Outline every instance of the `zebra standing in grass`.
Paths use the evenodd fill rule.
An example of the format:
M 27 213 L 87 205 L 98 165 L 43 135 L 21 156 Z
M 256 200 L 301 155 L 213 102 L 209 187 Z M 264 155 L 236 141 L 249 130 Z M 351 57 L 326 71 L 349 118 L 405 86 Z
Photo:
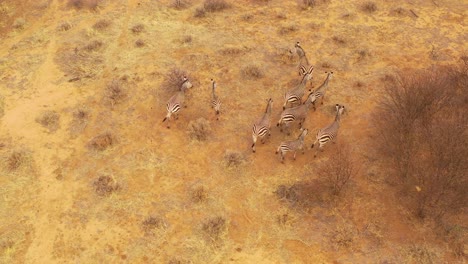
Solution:
M 336 105 L 336 110 L 337 112 L 335 117 L 335 121 L 329 125 L 319 130 L 316 136 L 316 141 L 312 144 L 311 148 L 314 148 L 314 146 L 318 141 L 319 143 L 319 147 L 318 147 L 316 152 L 313 157 L 316 157 L 318 151 L 321 150 L 323 151 L 323 146 L 329 142 L 334 140 L 337 136 L 339 128 L 341 115 L 345 109 L 345 107 L 341 105 L 337 104 Z
M 166 105 L 167 114 L 163 120 L 162 122 L 169 121 L 174 114 L 176 120 L 177 118 L 178 120 L 178 114 L 180 110 L 184 105 L 185 95 L 185 91 L 193 86 L 186 76 L 184 76 L 183 79 L 180 89 L 177 93 L 170 98 Z M 166 128 L 170 128 L 169 122 Z
M 307 58 L 306 54 L 299 41 L 297 41 L 294 47 L 294 51 L 291 51 L 291 53 L 296 53 L 299 58 L 298 69 L 299 67 L 299 75 L 301 75 L 302 74 L 301 69 L 301 67 L 309 67 L 309 62 Z
M 211 78 L 212 88 L 212 92 L 211 107 L 215 110 L 216 114 L 217 120 L 219 120 L 219 115 L 221 106 L 221 102 L 218 96 L 216 95 L 215 90 L 217 86 L 216 82 L 212 79 Z
M 272 99 L 270 98 L 267 102 L 266 110 L 261 119 L 260 119 L 253 125 L 252 134 L 253 143 L 251 147 L 252 147 L 252 150 L 255 154 L 256 150 L 255 146 L 258 138 L 260 138 L 262 143 L 264 143 L 264 139 L 266 135 L 270 136 L 271 113 L 272 111 Z
M 301 105 L 296 107 L 286 109 L 281 113 L 280 118 L 277 124 L 278 128 L 279 126 L 280 128 L 281 133 L 283 131 L 283 127 L 286 127 L 289 135 L 289 127 L 291 123 L 295 121 L 299 121 L 299 125 L 302 129 L 303 122 L 304 123 L 308 113 L 311 105 L 312 105 L 312 94 L 311 92 L 305 102 Z
M 287 92 L 284 96 L 285 101 L 283 105 L 283 110 L 285 109 L 288 104 L 292 105 L 297 103 L 301 104 L 303 95 L 304 95 L 307 82 L 312 79 L 312 74 L 314 67 L 312 66 L 311 65 L 308 71 L 304 66 L 301 66 L 301 71 L 303 76 L 301 81 L 300 84 L 295 87 Z
M 294 152 L 293 158 L 295 161 L 296 157 L 296 154 L 297 150 L 301 150 L 304 155 L 304 139 L 308 132 L 308 129 L 301 129 L 301 133 L 299 137 L 295 140 L 282 142 L 276 151 L 276 154 L 280 153 L 281 162 L 284 163 L 284 159 L 285 153 L 290 152 Z
M 314 97 L 312 101 L 314 110 L 316 110 L 315 102 L 320 98 L 322 98 L 321 101 L 321 105 L 323 105 L 323 101 L 325 94 L 327 90 L 329 81 L 331 80 L 333 76 L 333 72 L 324 72 L 327 73 L 327 76 L 323 83 L 313 92 L 313 97 Z

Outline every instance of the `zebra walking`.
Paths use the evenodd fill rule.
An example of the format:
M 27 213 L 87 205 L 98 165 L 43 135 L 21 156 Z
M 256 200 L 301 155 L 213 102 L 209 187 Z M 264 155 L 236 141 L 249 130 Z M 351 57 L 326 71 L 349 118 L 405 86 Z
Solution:
M 307 82 L 312 79 L 312 73 L 315 67 L 311 66 L 308 70 L 303 66 L 301 66 L 301 72 L 303 76 L 301 82 L 297 86 L 285 93 L 284 97 L 285 101 L 283 105 L 283 110 L 285 109 L 288 104 L 292 105 L 297 104 L 301 104 L 303 95 L 304 95 Z
M 340 124 L 340 119 L 342 114 L 345 109 L 345 107 L 341 105 L 337 104 L 336 105 L 336 114 L 334 122 L 318 131 L 315 142 L 312 144 L 311 148 L 315 148 L 314 147 L 317 142 L 319 143 L 319 147 L 318 147 L 316 152 L 314 155 L 315 158 L 319 150 L 323 151 L 323 146 L 329 142 L 334 140 L 337 136 Z
M 255 123 L 254 124 L 252 130 L 252 137 L 253 143 L 251 147 L 253 152 L 255 153 L 256 151 L 256 143 L 258 138 L 260 138 L 263 145 L 264 139 L 266 135 L 270 136 L 271 117 L 272 107 L 272 101 L 271 97 L 268 101 L 267 99 L 267 104 L 266 109 L 262 117 Z
M 216 95 L 215 90 L 217 87 L 217 86 L 216 82 L 212 79 L 211 80 L 212 86 L 212 90 L 211 107 L 215 110 L 216 116 L 217 118 L 215 119 L 219 120 L 219 115 L 221 106 L 221 102 L 218 96 Z
M 288 132 L 288 136 L 290 134 L 289 129 L 290 124 L 295 121 L 299 121 L 299 125 L 302 129 L 303 122 L 304 123 L 308 113 L 311 105 L 312 105 L 313 95 L 311 92 L 305 102 L 301 105 L 296 107 L 286 109 L 281 113 L 279 121 L 277 122 L 277 126 L 280 127 L 280 131 L 283 132 L 283 128 L 284 126 L 287 130 Z
M 293 53 L 295 53 L 299 58 L 298 66 L 297 66 L 299 69 L 299 75 L 301 75 L 302 74 L 301 69 L 301 67 L 309 67 L 309 65 L 310 65 L 305 52 L 301 45 L 299 41 L 297 41 L 294 47 L 294 50 L 290 52 Z
M 308 129 L 301 129 L 301 133 L 297 139 L 295 140 L 282 142 L 276 151 L 276 154 L 280 153 L 281 162 L 284 163 L 284 158 L 286 153 L 289 152 L 294 152 L 293 158 L 295 161 L 296 157 L 296 152 L 300 149 L 304 155 L 304 141 L 305 137 L 308 133 Z
M 320 97 L 321 99 L 321 105 L 323 105 L 323 101 L 325 94 L 327 90 L 329 81 L 331 80 L 333 76 L 333 72 L 324 72 L 327 73 L 327 76 L 323 83 L 313 92 L 314 99 L 313 100 L 313 107 L 315 111 L 316 109 L 315 103 Z
M 178 114 L 180 110 L 184 105 L 185 97 L 185 91 L 193 86 L 186 76 L 184 76 L 183 79 L 180 89 L 177 93 L 170 98 L 166 105 L 167 114 L 166 115 L 162 122 L 168 121 L 169 122 L 172 116 L 173 114 L 176 120 L 177 118 L 178 120 Z M 171 128 L 168 122 L 167 128 Z

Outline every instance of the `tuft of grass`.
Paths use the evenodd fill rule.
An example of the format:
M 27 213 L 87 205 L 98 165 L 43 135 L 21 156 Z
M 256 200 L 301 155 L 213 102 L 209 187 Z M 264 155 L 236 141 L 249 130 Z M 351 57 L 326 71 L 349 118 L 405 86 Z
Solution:
M 300 0 L 300 4 L 303 9 L 306 9 L 314 7 L 317 5 L 317 1 L 315 0 L 302 0 L 301 2 Z
M 206 11 L 203 7 L 199 7 L 197 8 L 196 8 L 194 13 L 194 17 L 198 18 L 202 18 L 206 16 Z
M 364 3 L 361 7 L 361 10 L 367 13 L 375 13 L 373 12 L 377 11 L 377 5 L 373 2 L 368 2 Z
M 21 167 L 25 159 L 25 155 L 23 152 L 19 151 L 14 151 L 7 157 L 6 162 L 6 166 L 9 171 L 14 171 Z
M 116 141 L 115 137 L 109 132 L 102 134 L 95 137 L 88 143 L 88 147 L 91 149 L 99 151 L 103 151 L 114 145 L 115 145 Z
M 72 24 L 71 24 L 68 22 L 63 22 L 61 23 L 57 26 L 57 30 L 60 31 L 67 31 L 71 29 L 72 28 Z
M 147 44 L 143 41 L 145 40 L 139 39 L 135 41 L 135 46 L 139 48 L 143 47 Z
M 171 2 L 170 7 L 174 8 L 178 10 L 181 10 L 189 7 L 190 6 L 190 2 L 186 0 L 172 0 L 172 4 Z
M 223 233 L 226 232 L 226 221 L 223 217 L 219 216 L 217 217 L 213 217 L 208 219 L 203 223 L 201 228 L 204 233 L 210 241 L 217 242 L 219 241 Z
M 185 76 L 190 79 L 190 77 L 186 71 L 179 68 L 172 68 L 165 76 L 163 81 L 161 85 L 161 89 L 172 92 L 174 91 L 178 91 L 183 83 L 183 77 Z
M 340 37 L 336 36 L 335 35 L 332 39 L 334 43 L 340 45 L 344 45 L 346 44 L 346 40 Z
M 49 133 L 53 133 L 54 132 L 58 129 L 60 125 L 59 123 L 60 119 L 60 115 L 56 112 L 54 111 L 48 110 L 43 112 L 36 118 L 36 122 L 40 124 L 45 128 L 49 129 Z
M 190 138 L 194 140 L 201 141 L 205 141 L 208 139 L 211 132 L 211 127 L 209 121 L 202 117 L 195 120 L 193 120 L 189 122 L 188 129 L 188 133 Z
M 181 43 L 183 44 L 187 44 L 192 42 L 193 38 L 191 35 L 186 35 L 181 38 Z
M 139 23 L 141 24 L 137 24 L 132 27 L 131 30 L 134 34 L 138 34 L 143 32 L 145 28 L 143 24 Z
M 297 31 L 298 29 L 299 28 L 295 25 L 287 25 L 289 26 L 284 26 L 280 27 L 279 31 L 278 29 L 278 34 L 283 35 L 292 33 Z
M 68 0 L 68 4 L 66 4 L 70 7 L 73 7 L 78 9 L 87 8 L 91 9 L 95 9 L 98 7 L 99 3 L 102 0 Z
M 227 167 L 235 167 L 239 166 L 245 162 L 246 160 L 246 158 L 244 154 L 238 151 L 230 150 L 226 150 L 224 155 L 224 159 Z
M 191 193 L 191 200 L 195 203 L 201 203 L 207 200 L 208 196 L 207 190 L 206 190 L 204 186 L 197 186 Z
M 241 72 L 243 77 L 247 79 L 252 80 L 263 78 L 264 76 L 263 70 L 258 66 L 256 65 L 249 65 L 245 67 L 244 67 Z
M 230 4 L 228 3 L 224 0 L 205 0 L 203 7 L 206 12 L 218 12 L 226 9 L 230 7 Z
M 12 27 L 15 29 L 20 30 L 24 29 L 24 28 L 26 24 L 26 20 L 23 18 L 17 18 L 13 23 Z
M 88 109 L 84 107 L 79 107 L 73 111 L 73 119 L 70 125 L 70 134 L 74 137 L 83 132 L 87 125 L 90 117 L 90 113 Z
M 94 29 L 100 31 L 102 31 L 106 29 L 111 25 L 111 21 L 106 19 L 102 19 L 98 21 L 91 27 Z
M 117 79 L 113 79 L 107 86 L 104 93 L 104 100 L 109 103 L 112 107 L 120 103 L 127 97 L 127 93 L 123 85 L 123 82 Z
M 88 51 L 86 52 L 91 52 L 99 50 L 103 45 L 103 42 L 99 40 L 94 40 L 83 46 L 83 50 Z
M 107 175 L 102 175 L 95 180 L 93 184 L 96 194 L 103 197 L 108 196 L 114 192 L 119 190 L 120 186 L 117 184 L 113 178 Z
M 145 234 L 146 235 L 155 235 L 157 234 L 159 230 L 164 229 L 168 226 L 162 218 L 153 216 L 149 216 L 142 222 L 141 227 Z

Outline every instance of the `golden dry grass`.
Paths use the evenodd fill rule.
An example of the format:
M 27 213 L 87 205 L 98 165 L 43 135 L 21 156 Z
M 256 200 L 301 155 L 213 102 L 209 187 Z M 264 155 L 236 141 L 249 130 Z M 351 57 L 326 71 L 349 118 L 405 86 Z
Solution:
M 210 8 L 203 0 L 183 1 L 184 6 L 174 6 L 175 0 L 84 1 L 52 1 L 41 10 L 11 1 L 0 2 L 0 80 L 0 110 L 0 154 L 1 158 L 0 197 L 0 262 L 11 263 L 251 263 L 364 263 L 447 262 L 464 261 L 459 242 L 449 242 L 434 234 L 430 224 L 417 221 L 403 208 L 395 187 L 388 183 L 368 141 L 371 136 L 370 119 L 384 82 L 389 82 L 394 72 L 457 62 L 466 52 L 463 26 L 466 22 L 465 5 L 455 1 L 376 2 L 377 8 L 372 14 L 361 10 L 366 1 L 314 1 L 314 5 L 304 9 L 303 1 L 227 1 L 229 8 Z M 274 154 L 276 145 L 288 138 L 273 127 L 271 139 L 251 153 L 251 125 L 263 112 L 265 99 L 273 98 L 273 123 L 277 121 L 285 91 L 299 81 L 296 58 L 289 52 L 299 40 L 314 68 L 313 86 L 318 87 L 326 70 L 335 72 L 323 106 L 311 111 L 305 125 L 312 135 L 334 118 L 334 103 L 344 104 L 349 111 L 343 118 L 339 137 L 347 139 L 363 167 L 338 199 L 326 193 L 318 180 L 318 165 L 326 162 L 337 146 L 331 145 L 314 161 L 312 150 L 283 165 Z M 169 131 L 161 124 L 167 101 L 178 88 L 168 75 L 172 69 L 184 69 L 195 86 L 186 93 L 187 105 Z M 211 93 L 209 82 L 212 77 L 220 83 L 219 93 L 223 98 L 223 117 L 217 122 L 209 105 Z M 54 109 L 60 117 L 60 127 L 51 134 L 34 120 L 45 109 Z M 189 123 L 202 117 L 210 126 L 202 141 L 192 139 Z M 462 212 L 450 221 L 460 226 L 457 241 L 466 237 L 466 214 Z M 276 194 L 279 186 L 294 187 L 287 202 Z M 23 28 L 14 28 L 14 20 L 24 18 Z M 458 254 L 444 253 L 449 246 Z M 295 206 L 289 200 L 299 199 Z

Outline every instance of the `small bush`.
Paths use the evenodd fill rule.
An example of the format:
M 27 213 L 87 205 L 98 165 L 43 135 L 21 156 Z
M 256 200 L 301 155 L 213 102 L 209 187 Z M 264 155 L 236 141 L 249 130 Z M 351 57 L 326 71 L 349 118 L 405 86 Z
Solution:
M 207 191 L 203 186 L 199 186 L 192 191 L 191 196 L 191 200 L 195 203 L 200 203 L 205 202 L 208 196 Z
M 78 107 L 80 108 L 75 109 L 72 114 L 73 115 L 73 119 L 70 125 L 70 133 L 72 137 L 74 137 L 81 133 L 86 127 L 88 123 L 90 116 L 89 110 L 88 109 L 83 107 Z
M 206 11 L 203 7 L 199 7 L 195 9 L 194 17 L 198 18 L 202 18 L 206 16 Z
M 135 41 L 135 46 L 139 48 L 144 47 L 146 45 L 144 41 L 141 39 L 139 39 Z
M 287 25 L 289 26 L 284 26 L 280 27 L 279 32 L 278 30 L 278 34 L 283 35 L 287 34 L 292 33 L 298 30 L 297 26 L 293 25 Z
M 339 45 L 344 45 L 346 44 L 346 40 L 340 37 L 336 36 L 335 35 L 332 39 L 334 43 L 335 43 Z
M 189 122 L 188 129 L 188 133 L 190 138 L 194 140 L 201 141 L 206 141 L 208 138 L 211 132 L 211 127 L 209 121 L 204 118 L 201 117 L 196 120 L 193 120 Z
M 318 180 L 315 180 L 310 182 L 298 182 L 291 186 L 280 185 L 275 192 L 276 196 L 281 200 L 285 201 L 292 207 L 298 209 L 308 210 L 312 207 L 320 204 L 324 201 L 323 192 L 326 187 L 324 186 L 322 182 Z
M 40 124 L 49 130 L 49 133 L 52 133 L 56 131 L 59 127 L 60 116 L 57 112 L 49 110 L 44 112 L 40 115 L 40 116 L 36 118 L 36 122 Z
M 238 151 L 230 150 L 226 150 L 224 155 L 224 159 L 227 167 L 236 167 L 242 164 L 246 161 L 244 154 Z
M 92 26 L 94 30 L 102 31 L 106 29 L 111 25 L 111 21 L 106 19 L 102 19 L 98 21 Z
M 78 9 L 85 8 L 95 9 L 97 8 L 100 1 L 101 0 L 68 0 L 68 6 L 73 7 Z
M 123 82 L 117 79 L 114 79 L 107 85 L 104 96 L 106 101 L 108 101 L 112 107 L 119 103 L 121 103 L 127 96 L 127 94 L 123 86 Z
M 171 7 L 179 10 L 184 9 L 190 6 L 190 2 L 186 0 L 172 0 L 172 3 L 170 5 Z
M 206 220 L 202 225 L 202 230 L 209 239 L 210 240 L 215 242 L 219 240 L 222 235 L 226 230 L 226 221 L 223 217 L 217 216 L 219 217 L 214 217 Z
M 100 176 L 98 179 L 97 178 L 93 184 L 94 185 L 96 194 L 100 196 L 108 196 L 112 193 L 120 189 L 119 185 L 118 185 L 112 177 L 105 175 L 104 176 Z
M 167 226 L 164 220 L 158 217 L 150 216 L 149 215 L 142 223 L 142 228 L 146 236 L 147 235 L 155 235 L 159 229 L 163 229 Z
M 259 79 L 264 77 L 264 75 L 263 70 L 259 67 L 255 65 L 248 65 L 242 69 L 242 74 L 244 78 L 251 80 Z
M 98 40 L 93 40 L 84 46 L 83 49 L 88 52 L 91 52 L 99 50 L 103 45 L 103 42 Z
M 372 13 L 376 11 L 377 11 L 377 5 L 373 2 L 366 2 L 366 3 L 362 5 L 361 10 L 367 13 Z
M 13 23 L 12 27 L 15 29 L 19 30 L 24 29 L 26 22 L 27 21 L 23 18 L 17 18 Z
M 68 22 L 64 22 L 60 24 L 57 28 L 58 31 L 67 31 L 71 29 L 72 27 L 72 25 Z
M 6 162 L 6 166 L 9 171 L 14 171 L 21 167 L 25 160 L 25 155 L 23 152 L 19 151 L 14 151 L 7 157 Z
M 179 90 L 183 83 L 183 77 L 186 76 L 190 79 L 187 72 L 178 68 L 173 68 L 166 74 L 162 83 L 161 86 L 162 89 L 170 92 L 177 91 Z
M 103 151 L 112 146 L 116 143 L 114 138 L 111 133 L 105 133 L 100 135 L 99 135 L 92 139 L 88 144 L 89 148 L 99 151 Z
M 301 7 L 305 9 L 313 7 L 315 7 L 317 3 L 316 2 L 318 1 L 314 0 L 304 0 L 300 1 L 301 3 Z
M 131 30 L 134 34 L 138 34 L 144 31 L 145 28 L 143 24 L 138 24 L 134 25 L 131 29 Z
M 181 40 L 181 43 L 186 44 L 191 43 L 193 39 L 191 35 L 185 35 L 187 36 L 183 36 Z
M 224 0 L 205 0 L 203 7 L 206 12 L 217 12 L 221 11 L 230 7 L 230 5 Z

